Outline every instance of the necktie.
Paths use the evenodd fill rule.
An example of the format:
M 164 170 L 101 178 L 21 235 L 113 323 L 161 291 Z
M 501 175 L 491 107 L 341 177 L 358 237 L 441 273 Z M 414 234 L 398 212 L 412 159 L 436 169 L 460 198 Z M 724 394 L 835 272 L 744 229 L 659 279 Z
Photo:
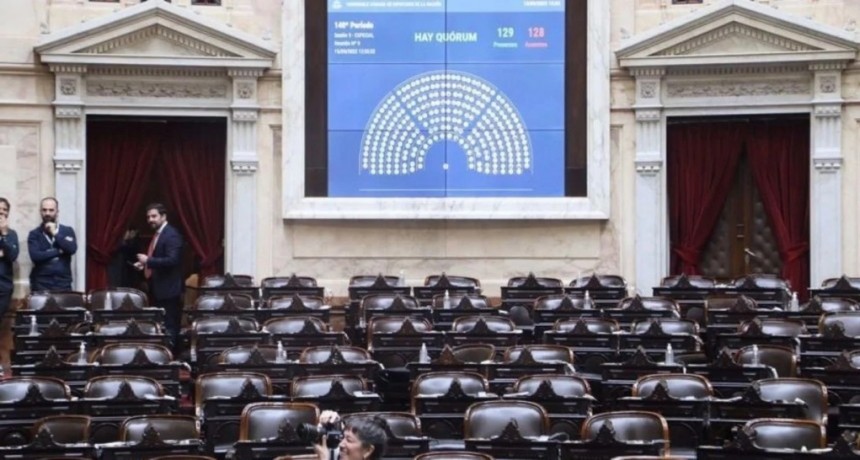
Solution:
M 148 247 L 147 254 L 148 258 L 152 257 L 160 232 L 157 232 L 153 237 Z M 152 273 L 151 269 L 147 266 L 144 271 L 145 277 L 147 279 L 151 278 Z

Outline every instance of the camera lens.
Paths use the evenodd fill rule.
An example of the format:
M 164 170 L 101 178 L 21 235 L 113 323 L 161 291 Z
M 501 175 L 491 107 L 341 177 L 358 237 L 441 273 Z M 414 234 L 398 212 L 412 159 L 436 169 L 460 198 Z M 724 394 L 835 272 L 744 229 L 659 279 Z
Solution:
M 296 430 L 297 435 L 302 442 L 309 444 L 314 444 L 319 442 L 322 438 L 324 431 L 315 425 L 306 423 L 303 423 L 298 426 Z

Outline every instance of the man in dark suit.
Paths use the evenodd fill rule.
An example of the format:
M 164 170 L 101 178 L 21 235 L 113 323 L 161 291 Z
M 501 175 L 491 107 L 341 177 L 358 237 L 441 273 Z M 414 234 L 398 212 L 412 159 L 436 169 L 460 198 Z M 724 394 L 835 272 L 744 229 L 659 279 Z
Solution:
M 8 222 L 9 213 L 11 208 L 10 202 L 5 198 L 0 197 L 0 322 L 6 314 L 11 304 L 11 299 L 14 289 L 14 281 L 13 264 L 17 259 L 19 252 L 19 244 L 17 233 L 9 227 Z
M 40 206 L 41 225 L 31 231 L 28 236 L 28 249 L 33 265 L 30 275 L 30 287 L 32 292 L 50 290 L 72 290 L 72 279 L 71 260 L 77 249 L 77 243 L 75 233 L 73 228 L 58 223 L 58 202 L 53 196 L 42 199 Z
M 165 328 L 176 344 L 181 325 L 183 280 L 181 266 L 181 252 L 183 244 L 183 238 L 176 228 L 168 224 L 166 207 L 158 203 L 154 203 L 147 206 L 147 222 L 155 232 L 146 254 L 137 254 L 136 268 L 143 271 L 148 283 L 153 304 L 165 310 Z

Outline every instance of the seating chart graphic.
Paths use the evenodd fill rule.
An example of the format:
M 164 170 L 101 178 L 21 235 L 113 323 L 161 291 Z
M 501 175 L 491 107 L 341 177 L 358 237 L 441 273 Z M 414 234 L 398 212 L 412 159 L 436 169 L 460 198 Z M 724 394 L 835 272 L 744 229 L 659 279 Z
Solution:
M 565 140 L 564 132 L 565 20 L 563 0 L 329 0 L 328 87 L 328 195 L 335 197 L 457 197 L 564 196 Z
M 377 108 L 365 132 L 362 144 L 361 168 L 375 175 L 389 175 L 410 174 L 424 168 L 424 158 L 434 143 L 445 140 L 455 142 L 466 152 L 469 169 L 481 174 L 504 175 L 521 175 L 531 167 L 531 147 L 528 133 L 518 112 L 509 99 L 490 83 L 476 76 L 457 72 L 437 72 L 418 76 L 397 87 Z

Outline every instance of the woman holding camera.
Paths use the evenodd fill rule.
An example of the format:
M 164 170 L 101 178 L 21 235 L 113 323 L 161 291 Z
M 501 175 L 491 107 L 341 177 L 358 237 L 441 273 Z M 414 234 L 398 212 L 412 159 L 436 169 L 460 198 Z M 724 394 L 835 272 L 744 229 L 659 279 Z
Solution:
M 371 460 L 381 459 L 385 451 L 387 435 L 379 418 L 362 417 L 350 421 L 343 429 L 343 439 L 337 447 L 338 455 L 333 458 L 330 449 L 327 445 L 326 436 L 323 436 L 320 443 L 313 445 L 319 460 Z M 324 410 L 320 416 L 320 426 L 332 426 L 340 422 L 340 417 L 336 412 Z

